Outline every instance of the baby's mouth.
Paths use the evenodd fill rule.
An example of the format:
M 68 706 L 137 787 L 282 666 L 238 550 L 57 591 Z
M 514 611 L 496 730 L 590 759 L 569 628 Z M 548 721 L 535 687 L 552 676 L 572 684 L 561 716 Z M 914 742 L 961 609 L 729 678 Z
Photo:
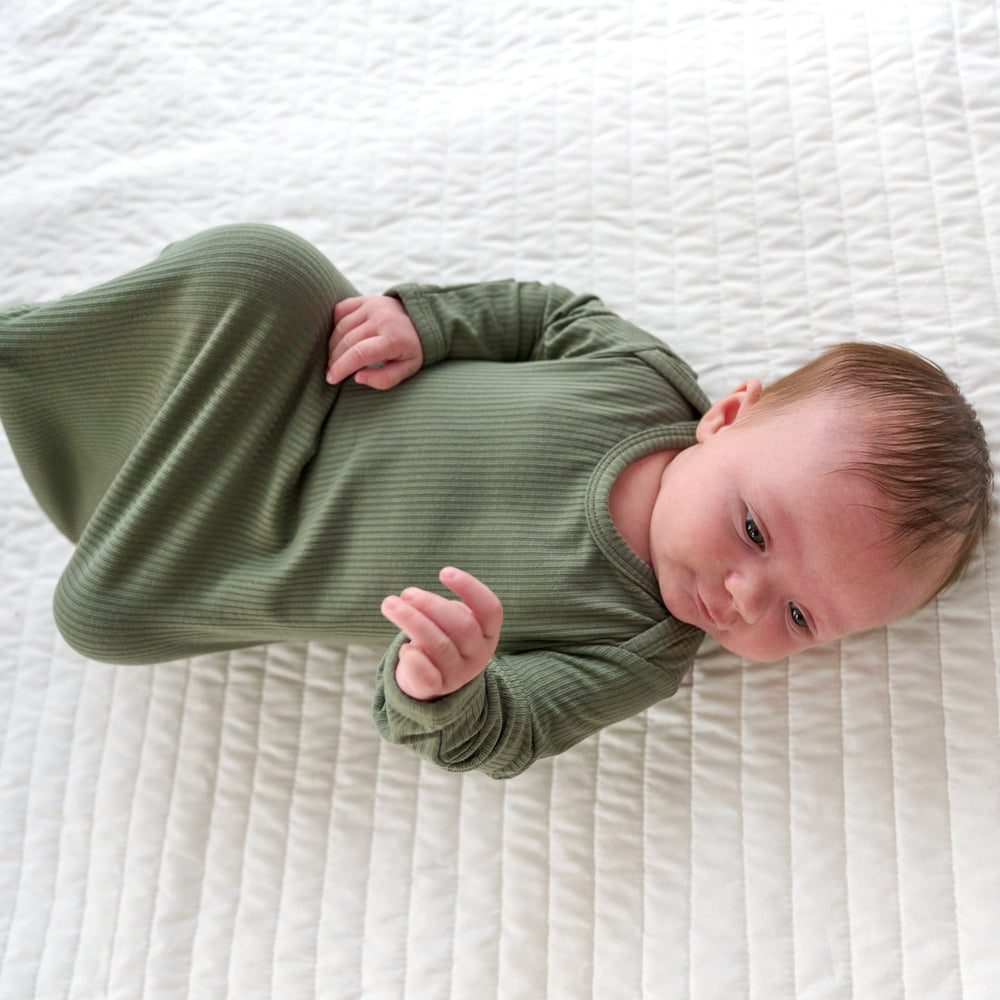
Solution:
M 699 592 L 695 591 L 695 595 L 698 608 L 701 615 L 707 622 L 714 626 L 718 624 L 716 620 L 710 612 L 701 597 Z

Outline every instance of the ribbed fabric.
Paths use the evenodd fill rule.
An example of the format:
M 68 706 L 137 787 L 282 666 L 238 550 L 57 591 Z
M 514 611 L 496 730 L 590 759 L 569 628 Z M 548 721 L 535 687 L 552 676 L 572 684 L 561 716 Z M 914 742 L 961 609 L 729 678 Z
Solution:
M 316 249 L 273 226 L 235 226 L 212 230 L 170 247 L 153 263 L 102 287 L 55 302 L 15 308 L 0 315 L 0 412 L 23 472 L 44 510 L 78 546 L 56 589 L 55 617 L 67 641 L 85 655 L 112 662 L 144 663 L 290 638 L 390 642 L 394 631 L 378 612 L 381 597 L 411 584 L 434 588 L 441 565 L 456 564 L 479 576 L 499 594 L 506 612 L 500 650 L 481 679 L 433 705 L 409 700 L 393 683 L 397 635 L 379 669 L 374 716 L 381 732 L 447 767 L 508 775 L 675 691 L 702 634 L 665 613 L 652 572 L 624 543 L 610 521 L 606 499 L 617 474 L 641 455 L 693 442 L 693 419 L 707 404 L 689 368 L 660 343 L 609 312 L 599 301 L 552 286 L 503 282 L 445 288 L 402 286 L 395 290 L 413 319 L 425 348 L 425 370 L 389 392 L 324 383 L 324 360 L 334 302 L 356 292 Z

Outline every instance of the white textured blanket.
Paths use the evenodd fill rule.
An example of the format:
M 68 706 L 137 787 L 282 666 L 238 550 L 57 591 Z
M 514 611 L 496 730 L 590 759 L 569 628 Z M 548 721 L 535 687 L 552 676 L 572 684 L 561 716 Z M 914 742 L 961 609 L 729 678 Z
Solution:
M 1000 981 L 1000 739 L 997 656 L 1000 627 L 997 532 L 959 587 L 904 622 L 775 664 L 750 667 L 708 643 L 678 696 L 506 784 L 438 772 L 379 740 L 370 719 L 374 652 L 288 644 L 148 668 L 115 668 L 82 661 L 56 634 L 48 603 L 69 548 L 37 511 L 3 442 L 0 480 L 0 998 L 577 998 L 990 1000 Z M 57 297 L 145 262 L 168 242 L 213 224 L 253 219 L 285 225 L 316 243 L 366 292 L 403 280 L 541 279 L 588 291 L 680 349 L 714 398 L 753 373 L 770 380 L 833 340 L 870 337 L 920 349 L 950 369 L 1000 445 L 1000 16 L 990 0 L 481 0 L 282 2 L 275 0 L 0 0 L 0 303 Z

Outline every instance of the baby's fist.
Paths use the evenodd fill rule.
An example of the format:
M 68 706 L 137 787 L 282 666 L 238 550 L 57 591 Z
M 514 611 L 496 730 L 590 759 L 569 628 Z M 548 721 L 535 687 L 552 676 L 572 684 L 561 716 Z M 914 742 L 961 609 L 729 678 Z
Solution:
M 334 325 L 329 342 L 326 380 L 334 385 L 353 375 L 356 382 L 378 389 L 391 388 L 419 370 L 423 361 L 423 349 L 417 332 L 400 300 L 387 296 L 365 296 L 342 300 L 335 306 L 333 317 Z
M 434 700 L 456 691 L 481 673 L 496 650 L 503 615 L 501 602 L 491 590 L 474 576 L 452 567 L 441 570 L 440 581 L 460 599 L 453 600 L 416 588 L 407 588 L 401 595 L 386 598 L 382 605 L 383 614 L 406 634 L 409 640 L 401 646 L 395 674 L 397 684 L 404 693 L 417 700 Z

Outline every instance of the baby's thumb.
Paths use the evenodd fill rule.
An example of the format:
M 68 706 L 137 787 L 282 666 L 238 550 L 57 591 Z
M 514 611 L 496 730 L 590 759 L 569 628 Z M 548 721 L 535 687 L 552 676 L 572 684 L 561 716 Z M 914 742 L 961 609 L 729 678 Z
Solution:
M 405 377 L 405 373 L 401 371 L 399 362 L 387 362 L 377 367 L 363 368 L 354 375 L 356 383 L 376 389 L 383 390 L 391 388 L 400 382 Z
M 384 390 L 394 387 L 415 373 L 420 369 L 420 360 L 406 359 L 388 361 L 377 367 L 366 368 L 358 372 L 355 377 L 356 381 L 373 388 Z

